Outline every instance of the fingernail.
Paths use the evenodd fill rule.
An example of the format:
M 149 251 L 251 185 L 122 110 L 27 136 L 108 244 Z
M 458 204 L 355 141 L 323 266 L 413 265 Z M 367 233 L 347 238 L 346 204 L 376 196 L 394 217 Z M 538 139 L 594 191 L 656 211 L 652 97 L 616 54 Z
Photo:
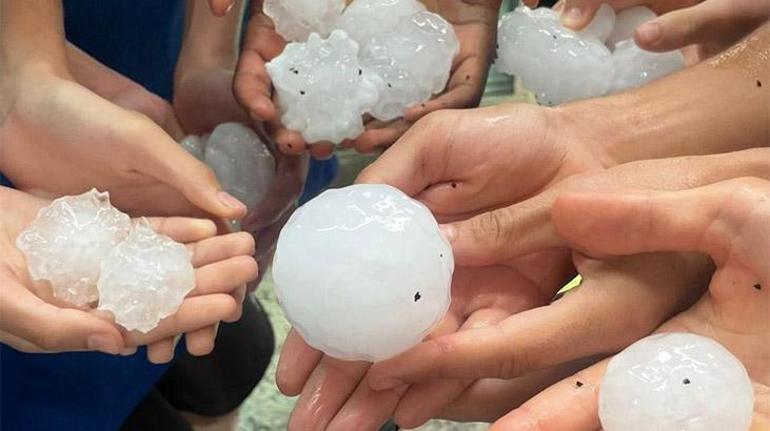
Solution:
M 121 350 L 119 346 L 109 337 L 101 335 L 91 335 L 87 340 L 87 347 L 92 350 L 115 355 L 119 354 Z
M 137 347 L 135 346 L 131 347 L 128 347 L 123 349 L 120 353 L 121 356 L 131 356 L 137 352 Z
M 648 44 L 653 44 L 657 42 L 661 37 L 662 32 L 659 23 L 655 21 L 650 21 L 639 26 L 636 31 L 638 33 L 638 37 L 643 41 Z
M 221 203 L 230 208 L 241 210 L 246 210 L 246 206 L 240 201 L 228 193 L 224 191 L 220 191 L 217 196 Z
M 233 8 L 235 4 L 235 0 L 233 0 L 226 9 L 225 14 L 229 14 L 230 12 Z
M 580 24 L 582 20 L 583 14 L 582 10 L 576 7 L 572 7 L 562 14 L 561 19 L 563 24 L 568 27 L 574 27 Z
M 440 224 L 439 227 L 442 233 L 447 240 L 451 243 L 454 239 L 456 235 L 456 231 L 455 227 L 449 224 Z

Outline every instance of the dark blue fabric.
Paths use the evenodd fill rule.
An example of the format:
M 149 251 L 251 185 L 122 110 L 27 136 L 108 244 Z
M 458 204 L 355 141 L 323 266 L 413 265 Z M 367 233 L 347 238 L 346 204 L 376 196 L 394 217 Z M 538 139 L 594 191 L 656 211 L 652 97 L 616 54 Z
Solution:
M 96 353 L 75 353 L 44 355 L 23 353 L 0 344 L 0 430 L 57 430 L 100 431 L 117 429 L 134 408 L 164 373 L 168 366 L 156 366 L 148 363 L 144 348 L 131 357 L 117 357 Z M 65 0 L 65 29 L 69 40 L 103 63 L 140 83 L 149 90 L 171 100 L 173 72 L 180 45 L 183 25 L 183 0 Z M 302 202 L 321 192 L 336 177 L 337 159 L 311 163 Z M 0 173 L 0 184 L 11 185 Z

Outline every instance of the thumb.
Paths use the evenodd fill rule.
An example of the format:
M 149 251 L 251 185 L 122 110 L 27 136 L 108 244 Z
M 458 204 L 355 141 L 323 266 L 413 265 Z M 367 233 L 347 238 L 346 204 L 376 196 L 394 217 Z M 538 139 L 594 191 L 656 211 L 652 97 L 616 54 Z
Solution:
M 770 213 L 770 182 L 754 178 L 740 178 L 684 191 L 611 194 L 568 193 L 558 197 L 552 212 L 553 224 L 560 235 L 577 247 L 591 254 L 625 255 L 659 251 L 691 251 L 709 254 L 718 263 L 723 262 L 734 249 L 734 242 L 741 241 L 739 249 L 748 250 L 749 259 L 760 259 L 753 263 L 764 278 L 770 276 L 770 268 L 759 257 L 766 255 L 770 237 L 766 222 Z
M 549 202 L 542 198 L 534 198 L 519 204 L 483 213 L 467 220 L 442 226 L 443 231 L 452 245 L 455 261 L 458 266 L 483 266 L 501 263 L 512 258 L 551 248 L 559 247 L 563 244 L 550 223 Z
M 662 52 L 680 49 L 686 46 L 704 42 L 710 35 L 721 34 L 725 32 L 731 20 L 725 18 L 725 11 L 715 2 L 706 1 L 691 7 L 672 11 L 639 26 L 636 30 L 634 36 L 636 43 L 643 49 L 658 52 Z

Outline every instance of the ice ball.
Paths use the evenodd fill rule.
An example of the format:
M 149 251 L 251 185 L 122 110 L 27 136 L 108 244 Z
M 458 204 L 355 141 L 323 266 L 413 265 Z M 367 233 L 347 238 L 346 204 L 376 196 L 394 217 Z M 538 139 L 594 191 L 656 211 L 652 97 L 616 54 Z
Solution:
M 689 333 L 665 333 L 651 336 L 638 341 L 617 355 L 610 361 L 601 385 L 599 395 L 599 414 L 604 431 L 642 431 L 665 430 L 690 431 L 747 431 L 751 423 L 753 407 L 753 394 L 751 382 L 742 363 L 726 349 L 712 339 Z
M 617 13 L 613 29 L 606 41 L 607 47 L 614 48 L 617 43 L 624 40 L 632 39 L 636 28 L 640 25 L 657 17 L 656 13 L 650 9 L 644 6 L 638 6 L 630 8 L 624 9 Z
M 426 10 L 425 6 L 417 0 L 355 0 L 345 9 L 337 24 L 337 28 L 343 30 L 363 48 L 373 36 L 390 33 L 403 20 L 407 19 L 416 13 Z
M 616 15 L 612 7 L 606 4 L 602 4 L 597 11 L 594 17 L 590 23 L 577 33 L 583 37 L 593 37 L 603 43 L 605 43 L 613 31 L 615 25 Z
M 306 43 L 289 43 L 282 53 L 265 66 L 277 92 L 282 115 L 280 119 L 286 128 L 300 133 L 307 143 L 327 141 L 337 144 L 346 139 L 354 139 L 364 131 L 362 114 L 369 111 L 377 101 L 382 84 L 379 77 L 359 64 L 358 56 L 359 46 L 344 31 L 336 30 L 325 40 L 317 34 L 312 34 Z
M 437 222 L 427 208 L 395 188 L 385 185 L 356 185 L 327 191 L 297 210 L 280 233 L 273 265 L 273 274 L 277 296 L 287 318 L 307 343 L 333 357 L 345 360 L 379 361 L 400 353 L 420 342 L 441 320 L 449 307 L 451 279 L 454 265 L 451 247 L 440 232 Z
M 16 239 L 16 245 L 25 255 L 29 272 L 33 280 L 46 280 L 51 283 L 54 296 L 79 306 L 96 301 L 98 297 L 97 286 L 102 261 L 109 251 L 128 235 L 131 224 L 129 216 L 112 207 L 108 192 L 101 192 L 93 189 L 83 194 L 59 198 L 39 211 L 36 218 Z
M 678 50 L 664 53 L 656 53 L 643 50 L 635 43 L 633 39 L 617 42 L 613 54 L 614 72 L 610 92 L 617 92 L 638 87 L 675 72 L 685 67 L 684 58 Z
M 570 101 L 603 95 L 608 91 L 613 74 L 613 64 L 610 51 L 600 40 L 593 36 L 584 37 L 561 25 L 557 14 L 548 8 L 531 9 L 523 6 L 503 15 L 498 25 L 498 45 L 496 67 L 501 72 L 514 75 L 522 81 L 523 85 L 534 93 L 539 103 L 546 105 L 554 105 Z
M 374 35 L 370 38 L 361 54 L 361 62 L 363 66 L 376 72 L 384 83 L 377 102 L 371 112 L 374 117 L 383 121 L 389 121 L 402 116 L 407 108 L 430 99 L 432 95 L 443 91 L 449 78 L 454 57 L 459 51 L 459 43 L 452 26 L 439 15 L 424 10 L 403 19 L 390 31 Z
M 288 41 L 305 41 L 311 33 L 318 33 L 325 36 L 331 32 L 340 16 L 345 5 L 345 0 L 265 0 L 263 6 L 264 13 L 272 19 L 277 33 Z
M 137 330 L 146 333 L 156 327 L 160 320 L 176 312 L 182 303 L 183 299 L 195 287 L 195 277 L 190 253 L 185 246 L 164 235 L 154 232 L 146 219 L 141 219 L 133 227 L 125 240 L 110 251 L 101 263 L 101 275 L 97 285 L 99 296 L 98 309 L 112 312 L 116 322 L 128 330 Z

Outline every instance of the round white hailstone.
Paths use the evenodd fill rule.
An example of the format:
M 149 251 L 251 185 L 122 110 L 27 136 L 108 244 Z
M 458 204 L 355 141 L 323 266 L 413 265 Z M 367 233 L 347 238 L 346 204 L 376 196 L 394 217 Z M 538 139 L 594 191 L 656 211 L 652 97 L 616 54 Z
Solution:
M 35 220 L 16 238 L 16 245 L 25 255 L 29 272 L 33 280 L 46 280 L 51 283 L 54 296 L 79 306 L 94 302 L 98 297 L 96 285 L 100 275 L 100 265 L 105 255 L 128 235 L 131 224 L 129 216 L 116 209 L 110 204 L 109 193 L 100 193 L 95 188 L 88 192 L 77 196 L 68 196 L 57 199 L 39 211 Z
M 208 138 L 205 145 L 205 162 L 214 172 L 225 190 L 245 204 L 250 209 L 254 209 L 266 194 L 275 174 L 275 161 L 268 148 L 253 130 L 239 123 L 225 123 L 217 126 Z
M 204 162 L 205 156 L 205 143 L 208 138 L 204 139 L 199 136 L 195 135 L 190 135 L 185 137 L 180 141 L 180 145 L 189 153 L 198 159 Z
M 385 83 L 377 103 L 370 113 L 381 121 L 390 121 L 403 115 L 407 108 L 427 100 L 433 95 L 443 91 L 449 78 L 454 57 L 459 51 L 459 43 L 452 26 L 439 15 L 425 11 L 414 14 L 400 22 L 392 31 L 372 36 L 361 54 L 361 64 L 378 74 Z
M 606 4 L 602 4 L 596 13 L 592 21 L 584 28 L 577 33 L 582 37 L 593 37 L 599 40 L 600 42 L 605 43 L 612 32 L 615 25 L 616 15 L 612 7 Z
M 288 41 L 305 41 L 311 33 L 318 33 L 324 36 L 328 35 L 333 29 L 342 12 L 345 4 L 345 0 L 265 0 L 263 6 L 264 13 L 272 19 L 277 33 Z
M 127 238 L 110 252 L 103 261 L 101 267 L 101 276 L 98 282 L 99 302 L 98 309 L 112 312 L 116 322 L 128 330 L 137 330 L 145 333 L 155 328 L 160 320 L 176 312 L 182 303 L 184 298 L 195 286 L 195 276 L 190 253 L 185 246 L 164 235 L 155 233 L 145 218 L 141 219 L 132 229 Z
M 337 24 L 337 28 L 343 30 L 363 48 L 373 36 L 390 33 L 402 20 L 407 19 L 416 13 L 426 10 L 425 6 L 417 0 L 355 0 L 345 9 Z
M 610 91 L 617 92 L 638 87 L 682 69 L 685 67 L 684 58 L 678 50 L 665 53 L 656 53 L 642 50 L 632 39 L 616 43 L 612 57 L 614 64 L 614 73 Z
M 745 369 L 738 359 L 714 340 L 690 333 L 669 333 L 650 336 L 635 343 L 616 356 L 610 361 L 601 385 L 599 395 L 599 413 L 604 431 L 642 431 L 665 430 L 690 431 L 747 431 L 751 423 L 754 403 L 752 385 Z
M 346 139 L 354 139 L 364 131 L 362 115 L 373 107 L 378 98 L 381 81 L 377 75 L 360 66 L 358 58 L 358 44 L 343 31 L 335 29 L 328 39 L 323 39 L 317 34 L 312 34 L 306 43 L 289 43 L 282 53 L 265 66 L 277 92 L 282 114 L 281 121 L 286 128 L 300 133 L 305 141 L 312 144 L 321 141 L 327 141 L 337 144 Z
M 399 190 L 386 185 L 356 185 L 325 192 L 296 211 L 281 232 L 278 242 L 273 267 L 276 294 L 287 318 L 308 344 L 337 359 L 376 361 L 387 359 L 419 343 L 441 320 L 449 307 L 451 279 L 454 265 L 451 247 L 441 234 L 437 223 L 428 209 Z
M 612 49 L 618 42 L 629 39 L 632 39 L 636 28 L 640 25 L 657 17 L 656 13 L 644 6 L 638 6 L 626 9 L 617 12 L 614 27 L 606 42 L 607 46 Z
M 524 86 L 535 93 L 539 103 L 546 105 L 554 105 L 574 100 L 599 96 L 605 94 L 611 82 L 613 66 L 610 51 L 600 41 L 593 37 L 582 37 L 571 30 L 562 27 L 556 13 L 546 8 L 530 9 L 526 7 L 520 7 L 511 12 L 503 15 L 498 26 L 498 45 L 496 67 L 501 72 L 514 75 L 522 80 Z

